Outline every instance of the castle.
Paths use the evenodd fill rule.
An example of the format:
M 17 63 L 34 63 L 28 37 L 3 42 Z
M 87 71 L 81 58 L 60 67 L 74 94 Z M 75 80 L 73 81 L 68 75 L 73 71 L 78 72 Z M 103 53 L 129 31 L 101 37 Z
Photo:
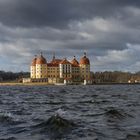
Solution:
M 73 59 L 70 61 L 69 62 L 66 58 L 62 59 L 57 59 L 54 53 L 52 60 L 49 62 L 45 59 L 42 53 L 37 57 L 37 56 L 32 60 L 30 68 L 30 82 L 44 82 L 56 84 L 57 83 L 66 83 L 64 84 L 78 83 L 91 84 L 92 82 L 90 68 L 90 61 L 87 57 L 85 52 L 84 55 L 85 56 L 81 57 L 79 63 L 74 55 Z M 25 80 L 27 80 L 26 78 Z

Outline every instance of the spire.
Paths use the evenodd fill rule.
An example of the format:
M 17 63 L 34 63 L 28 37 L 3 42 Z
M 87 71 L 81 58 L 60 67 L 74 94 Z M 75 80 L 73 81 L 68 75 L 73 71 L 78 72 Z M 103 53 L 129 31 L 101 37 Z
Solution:
M 74 60 L 76 58 L 74 55 Z
M 42 54 L 42 50 L 40 53 L 40 56 L 42 56 L 43 52 Z
M 86 52 L 84 52 L 84 56 L 86 56 Z
M 55 52 L 53 52 L 53 60 L 55 60 Z

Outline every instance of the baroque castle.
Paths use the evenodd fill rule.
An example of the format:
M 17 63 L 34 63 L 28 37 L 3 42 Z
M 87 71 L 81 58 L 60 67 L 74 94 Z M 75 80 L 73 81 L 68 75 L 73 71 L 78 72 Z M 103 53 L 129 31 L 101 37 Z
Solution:
M 85 52 L 83 58 L 82 56 L 79 62 L 78 61 L 74 55 L 74 58 L 70 61 L 69 62 L 66 58 L 62 59 L 57 59 L 54 54 L 53 57 L 51 61 L 49 62 L 47 61 L 41 53 L 37 58 L 37 56 L 32 60 L 30 68 L 30 82 L 45 82 L 54 84 L 59 83 L 69 84 L 74 83 L 78 83 L 91 84 L 92 82 L 90 68 L 90 62 L 89 58 L 85 55 L 87 54 Z M 27 82 L 25 78 L 23 82 Z

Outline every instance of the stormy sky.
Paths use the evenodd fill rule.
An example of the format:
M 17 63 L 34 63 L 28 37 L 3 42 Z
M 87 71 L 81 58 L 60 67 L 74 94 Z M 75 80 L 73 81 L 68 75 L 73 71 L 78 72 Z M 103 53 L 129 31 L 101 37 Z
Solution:
M 0 70 L 11 71 L 29 71 L 29 67 L 32 59 L 37 53 L 37 55 L 42 51 L 48 62 L 51 60 L 53 52 L 57 53 L 55 57 L 72 59 L 74 55 L 79 59 L 86 52 L 91 61 L 91 69 L 94 71 L 112 71 L 116 70 L 136 72 L 136 71 L 140 71 L 140 1 L 138 0 L 0 0 Z

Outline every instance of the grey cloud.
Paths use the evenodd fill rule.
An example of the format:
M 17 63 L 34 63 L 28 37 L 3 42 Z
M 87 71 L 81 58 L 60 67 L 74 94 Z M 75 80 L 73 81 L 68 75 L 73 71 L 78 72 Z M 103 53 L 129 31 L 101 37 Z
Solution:
M 136 49 L 136 45 L 139 46 L 140 42 L 139 38 L 140 34 L 140 18 L 139 20 L 140 12 L 140 1 L 136 0 L 19 0 L 0 0 L 0 55 L 3 61 L 0 61 L 1 66 L 7 69 L 9 64 L 12 67 L 16 67 L 16 64 L 22 68 L 21 64 L 25 64 L 27 66 L 24 70 L 28 67 L 33 56 L 43 50 L 43 54 L 47 57 L 48 61 L 52 59 L 52 54 L 55 50 L 57 57 L 68 57 L 70 60 L 76 54 L 78 61 L 85 50 L 88 56 L 92 62 L 92 70 L 109 70 L 111 69 L 116 70 L 120 69 L 133 71 L 133 67 L 138 70 L 140 58 L 138 57 L 140 50 Z M 126 44 L 131 44 L 131 48 Z M 5 66 L 1 63 L 6 62 Z M 5 61 L 10 59 L 10 62 Z
M 4 24 L 16 26 L 23 26 L 27 27 L 40 26 L 47 26 L 62 27 L 67 26 L 68 23 L 72 20 L 80 20 L 89 19 L 96 16 L 100 16 L 105 17 L 112 16 L 112 14 L 120 10 L 122 7 L 127 6 L 140 6 L 140 2 L 135 0 L 85 0 L 55 0 L 35 0 L 37 1 L 31 0 L 7 0 L 4 2 L 5 1 L 0 1 L 0 12 L 1 22 Z

